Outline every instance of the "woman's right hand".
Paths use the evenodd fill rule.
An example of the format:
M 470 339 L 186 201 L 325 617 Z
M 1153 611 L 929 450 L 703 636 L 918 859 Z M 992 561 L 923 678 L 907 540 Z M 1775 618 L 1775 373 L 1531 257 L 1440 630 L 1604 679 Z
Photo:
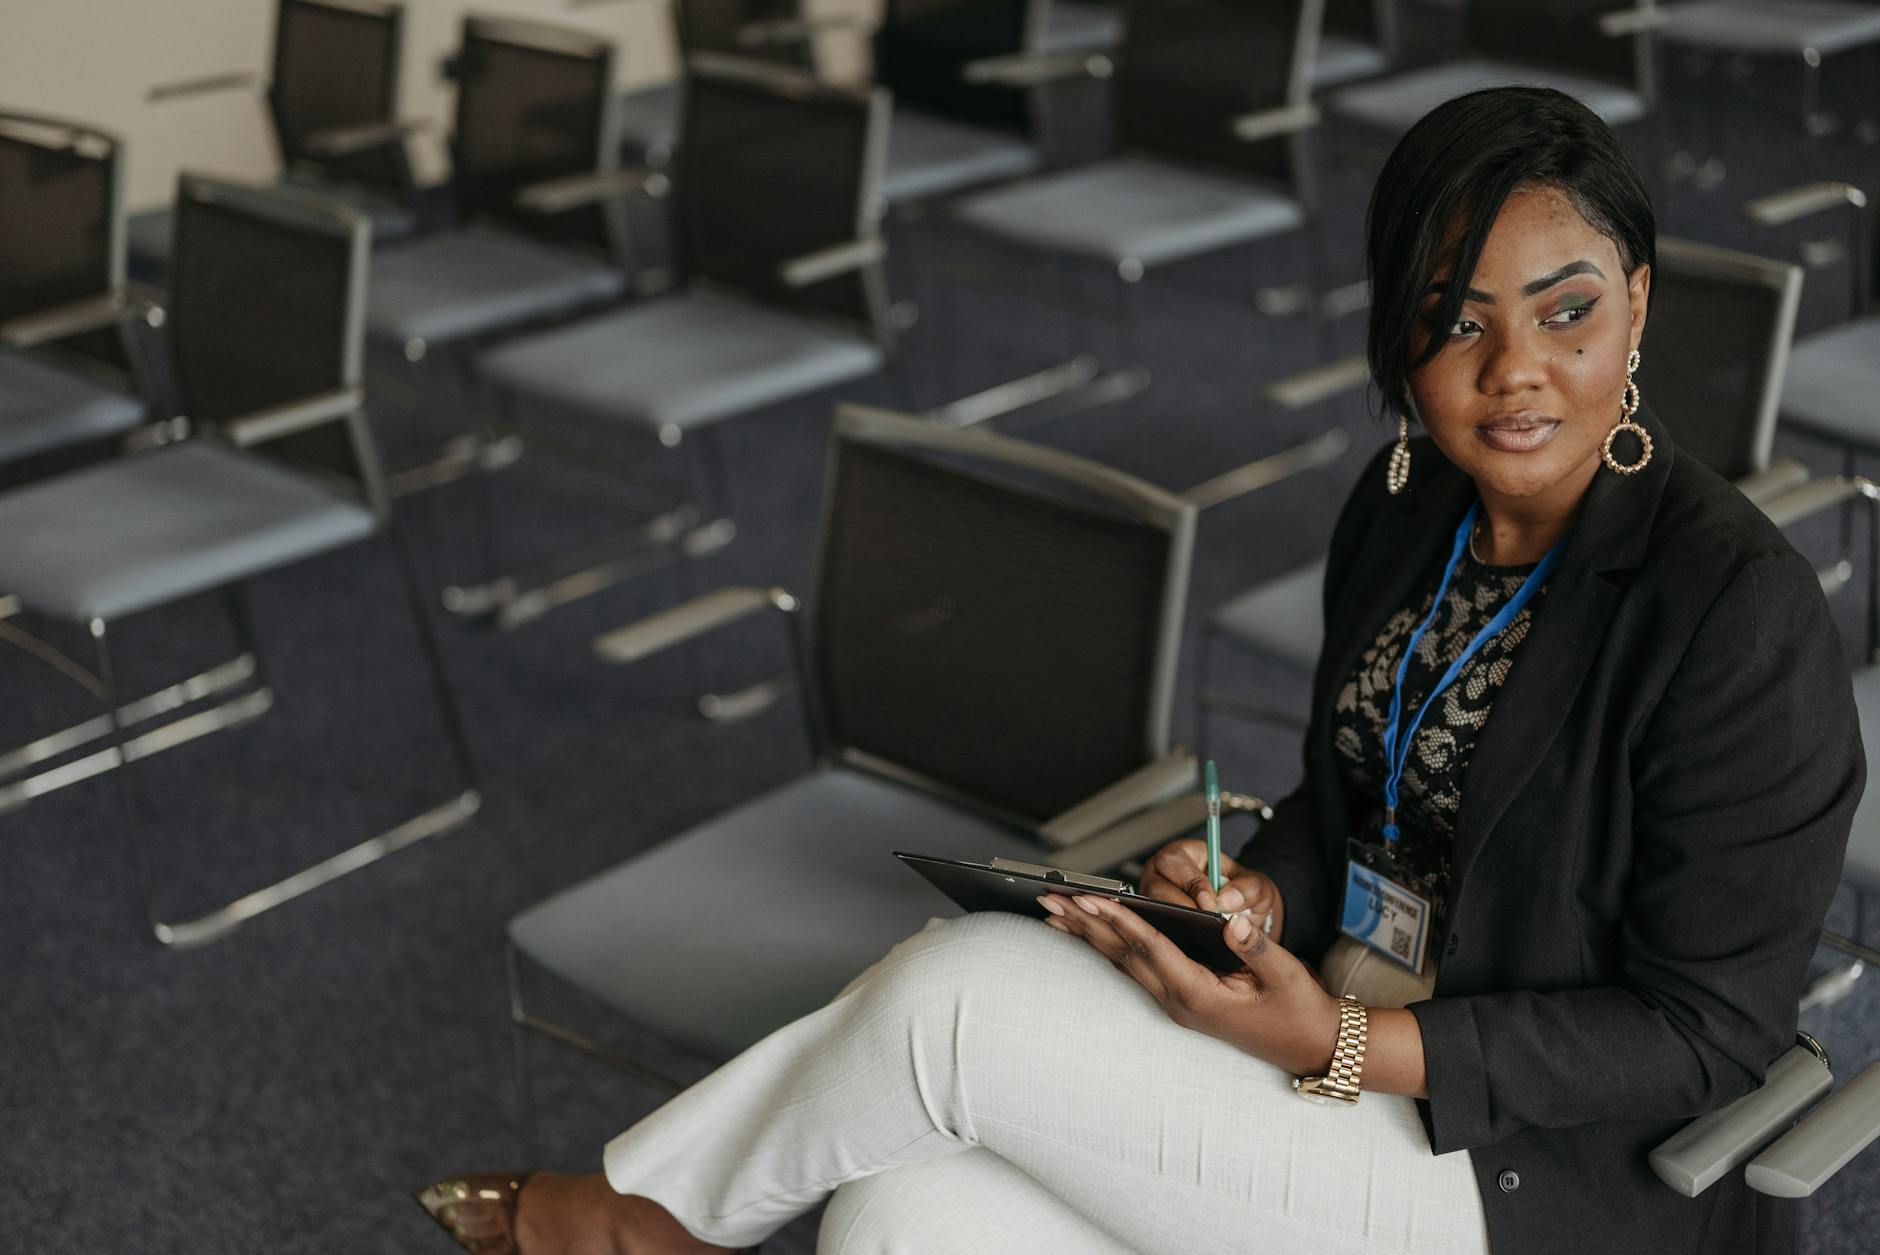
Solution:
M 1200 838 L 1184 838 L 1162 848 L 1147 863 L 1138 888 L 1143 895 L 1172 903 L 1226 914 L 1247 913 L 1257 927 L 1263 927 L 1267 912 L 1272 912 L 1272 936 L 1280 937 L 1284 923 L 1284 903 L 1277 885 L 1265 874 L 1244 868 L 1224 852 L 1219 859 L 1223 887 L 1218 899 L 1209 885 L 1206 869 L 1206 843 Z

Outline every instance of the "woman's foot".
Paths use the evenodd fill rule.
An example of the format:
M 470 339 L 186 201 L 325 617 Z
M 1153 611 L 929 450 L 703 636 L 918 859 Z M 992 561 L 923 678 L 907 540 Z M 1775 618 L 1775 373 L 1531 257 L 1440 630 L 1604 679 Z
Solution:
M 648 1198 L 616 1194 L 602 1174 L 476 1174 L 447 1180 L 416 1192 L 419 1203 L 472 1255 L 709 1255 L 732 1250 L 698 1241 L 661 1206 Z

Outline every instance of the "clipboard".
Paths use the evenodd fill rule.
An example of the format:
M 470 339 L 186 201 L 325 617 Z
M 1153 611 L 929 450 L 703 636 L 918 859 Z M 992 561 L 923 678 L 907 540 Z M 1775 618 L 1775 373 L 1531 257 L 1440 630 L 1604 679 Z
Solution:
M 1240 970 L 1245 964 L 1228 946 L 1223 932 L 1229 916 L 1170 903 L 1138 894 L 1134 886 L 1119 880 L 1004 859 L 981 863 L 895 851 L 895 855 L 966 911 L 998 910 L 1042 919 L 1048 915 L 1035 899 L 1043 892 L 1068 896 L 1090 892 L 1128 907 L 1176 944 L 1185 955 L 1219 973 Z

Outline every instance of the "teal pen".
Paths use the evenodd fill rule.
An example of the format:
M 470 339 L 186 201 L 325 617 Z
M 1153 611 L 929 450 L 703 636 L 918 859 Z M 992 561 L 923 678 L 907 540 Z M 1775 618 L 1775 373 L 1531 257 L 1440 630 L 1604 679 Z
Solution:
M 1221 798 L 1215 762 L 1211 759 L 1206 762 L 1204 772 L 1204 786 L 1207 815 L 1207 871 L 1209 882 L 1214 892 L 1218 895 L 1223 885 L 1220 870 L 1220 826 Z

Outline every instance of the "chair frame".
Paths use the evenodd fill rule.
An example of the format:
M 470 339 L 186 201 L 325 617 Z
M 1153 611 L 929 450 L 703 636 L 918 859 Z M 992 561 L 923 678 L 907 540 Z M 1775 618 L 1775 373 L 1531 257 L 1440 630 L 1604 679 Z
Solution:
M 1144 845 L 1119 843 L 1114 836 L 1128 827 L 1123 821 L 1193 789 L 1196 776 L 1194 756 L 1170 743 L 1169 732 L 1198 512 L 1193 503 L 1112 468 L 1073 455 L 988 432 L 949 429 L 912 416 L 862 406 L 841 405 L 830 444 L 830 488 L 844 441 L 886 450 L 964 454 L 977 461 L 1047 474 L 1168 532 L 1170 579 L 1164 593 L 1152 698 L 1143 733 L 1144 767 L 1044 824 L 872 755 L 831 742 L 814 683 L 801 684 L 805 724 L 815 762 L 812 773 L 838 764 L 952 802 L 989 819 L 1032 833 L 1060 868 L 1099 872 L 1142 852 Z M 719 592 L 607 634 L 594 641 L 597 654 L 613 663 L 631 663 L 767 609 L 779 611 L 786 621 L 799 675 L 814 675 L 814 652 L 801 621 L 801 602 L 783 589 L 736 589 Z M 526 1151 L 533 1152 L 535 1122 L 527 1053 L 529 1032 L 557 1041 L 608 1066 L 670 1092 L 682 1090 L 687 1083 L 563 1024 L 528 1010 L 523 956 L 512 940 L 505 940 L 505 975 L 511 1027 L 512 1063 Z M 814 583 L 819 604 L 827 589 L 826 548 L 834 508 L 833 491 L 824 491 Z
M 370 227 L 363 215 L 310 194 L 266 191 L 185 174 L 180 181 L 179 200 L 228 205 L 275 222 L 344 236 L 351 254 L 340 390 L 209 425 L 194 437 L 240 449 L 343 421 L 360 471 L 359 491 L 391 545 L 453 761 L 464 784 L 446 800 L 365 841 L 199 916 L 173 921 L 160 918 L 154 895 L 153 859 L 139 830 L 147 808 L 130 765 L 208 734 L 250 722 L 271 707 L 273 698 L 237 581 L 221 587 L 241 652 L 197 675 L 127 702 L 119 690 L 110 649 L 110 623 L 96 616 L 83 623 L 94 649 L 94 673 L 42 643 L 27 650 L 91 693 L 104 707 L 100 715 L 0 754 L 0 770 L 11 775 L 103 741 L 103 747 L 0 786 L 0 812 L 60 788 L 120 768 L 131 857 L 138 870 L 151 931 L 166 947 L 187 948 L 220 939 L 244 921 L 419 841 L 451 831 L 474 815 L 482 803 L 476 768 L 432 629 L 417 590 L 414 565 L 392 519 L 366 423 L 361 385 L 365 285 Z M 19 598 L 8 597 L 0 607 L 0 637 L 20 644 L 5 619 L 23 613 Z M 147 730 L 133 731 L 156 718 L 165 720 Z

